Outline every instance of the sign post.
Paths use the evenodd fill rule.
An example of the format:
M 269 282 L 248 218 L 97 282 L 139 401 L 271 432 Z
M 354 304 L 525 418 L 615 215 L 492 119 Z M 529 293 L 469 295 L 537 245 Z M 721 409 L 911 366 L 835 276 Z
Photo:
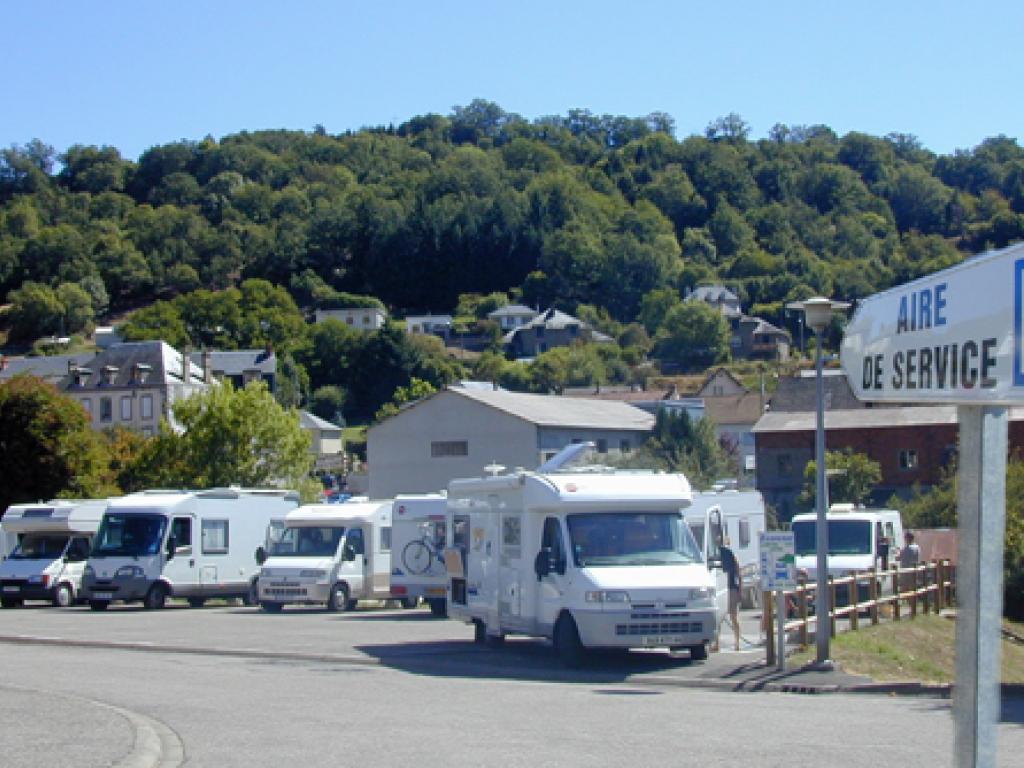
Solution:
M 1008 436 L 1007 406 L 1024 403 L 1024 243 L 975 257 L 959 265 L 865 299 L 845 331 L 841 357 L 844 370 L 857 398 L 870 401 L 957 405 L 960 439 L 958 513 L 960 536 L 957 594 L 958 604 L 956 640 L 957 672 L 954 700 L 956 765 L 960 768 L 995 765 L 999 708 L 1000 630 L 1002 607 L 1002 571 L 1005 530 L 1005 479 Z
M 778 670 L 783 671 L 785 667 L 785 637 L 786 603 L 784 591 L 796 587 L 794 562 L 795 546 L 793 531 L 762 531 L 759 535 L 761 585 L 762 591 L 774 591 L 777 614 L 777 636 L 776 657 Z

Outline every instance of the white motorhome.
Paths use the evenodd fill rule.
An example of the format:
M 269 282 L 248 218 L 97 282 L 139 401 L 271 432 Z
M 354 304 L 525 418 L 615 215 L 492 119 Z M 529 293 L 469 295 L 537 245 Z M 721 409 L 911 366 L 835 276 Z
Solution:
M 564 664 L 578 665 L 586 649 L 653 647 L 688 649 L 693 659 L 704 659 L 717 630 L 716 580 L 705 563 L 681 511 L 692 501 L 688 480 L 681 474 L 621 472 L 605 469 L 560 472 L 558 457 L 537 470 L 451 481 L 448 490 L 448 548 L 445 553 L 449 575 L 448 616 L 474 624 L 476 642 L 499 643 L 507 633 L 551 638 Z
M 904 539 L 900 512 L 889 509 L 869 509 L 848 504 L 833 504 L 826 514 L 828 537 L 827 567 L 829 576 L 840 577 L 860 572 L 886 569 L 896 561 L 899 543 Z M 816 543 L 817 513 L 802 513 L 794 516 L 791 525 L 795 542 L 795 567 L 806 572 L 809 581 L 815 581 L 817 572 Z
M 435 616 L 442 617 L 447 614 L 446 594 L 447 578 L 443 557 L 447 534 L 446 513 L 447 498 L 444 494 L 400 495 L 394 499 L 392 518 L 392 551 L 391 588 L 394 594 L 415 600 L 424 599 Z
M 25 600 L 45 600 L 62 607 L 72 605 L 79 597 L 83 572 L 91 545 L 108 500 L 53 500 L 37 504 L 11 505 L 0 523 L 0 529 L 18 542 L 0 565 L 0 604 L 5 608 L 20 606 Z
M 347 501 L 339 504 L 315 504 L 302 506 L 285 516 L 285 525 L 267 551 L 257 554 L 263 560 L 258 582 L 259 605 L 267 612 L 278 612 L 287 604 L 321 604 L 333 611 L 353 610 L 359 600 L 386 600 L 398 597 L 405 607 L 415 607 L 416 601 L 395 595 L 390 587 L 392 501 Z
M 112 601 L 142 601 L 147 609 L 161 609 L 169 597 L 184 597 L 192 607 L 198 607 L 211 597 L 238 597 L 251 602 L 253 581 L 259 568 L 252 553 L 266 540 L 269 525 L 300 503 L 296 491 L 255 489 L 223 488 L 201 491 L 153 490 L 131 494 L 111 501 L 103 517 L 83 577 L 83 595 L 94 610 L 105 610 Z
M 706 561 L 716 568 L 720 568 L 721 560 L 720 549 L 725 537 L 729 538 L 732 551 L 736 557 L 743 575 L 742 607 L 751 608 L 759 605 L 760 593 L 760 573 L 759 534 L 766 529 L 766 513 L 762 495 L 759 491 L 712 490 L 693 493 L 693 503 L 684 510 L 684 516 Z

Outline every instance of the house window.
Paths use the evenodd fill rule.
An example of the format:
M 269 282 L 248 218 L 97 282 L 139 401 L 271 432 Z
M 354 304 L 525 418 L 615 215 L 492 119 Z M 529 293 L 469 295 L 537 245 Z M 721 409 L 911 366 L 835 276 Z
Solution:
M 108 422 L 112 421 L 112 398 L 108 397 L 100 397 L 100 420 L 103 422 Z
M 621 453 L 631 453 L 631 445 L 629 440 L 621 440 L 620 443 L 619 449 Z
M 84 398 L 80 401 L 87 414 L 92 415 L 92 402 L 90 398 Z
M 537 326 L 535 330 L 535 335 L 537 339 L 544 338 L 545 334 L 545 326 Z
M 431 458 L 453 457 L 468 456 L 468 441 L 437 441 L 431 442 Z
M 597 439 L 596 444 L 597 452 L 600 454 L 605 454 L 608 452 L 608 448 L 607 439 Z
M 918 464 L 918 454 L 916 450 L 910 449 L 904 449 L 899 452 L 899 465 L 901 470 L 909 471 L 917 468 Z
M 368 316 L 364 316 L 363 319 L 363 324 L 368 326 L 370 321 Z
M 122 396 L 120 403 L 120 419 L 123 421 L 132 421 L 132 396 Z
M 202 552 L 205 554 L 226 554 L 228 551 L 228 546 L 229 520 L 212 520 L 204 519 L 202 522 Z
M 140 408 L 141 418 L 148 420 L 153 418 L 153 396 L 148 394 L 142 396 L 140 400 Z
M 354 323 L 354 319 L 350 316 L 349 316 L 345 318 L 347 324 L 349 325 L 353 325 Z

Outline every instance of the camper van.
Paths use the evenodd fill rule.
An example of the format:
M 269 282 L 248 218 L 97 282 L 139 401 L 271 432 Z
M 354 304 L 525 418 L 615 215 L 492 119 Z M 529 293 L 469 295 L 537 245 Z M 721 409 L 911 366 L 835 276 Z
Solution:
M 743 578 L 743 588 L 741 598 L 741 608 L 753 608 L 759 606 L 760 594 L 760 567 L 759 534 L 766 529 L 766 516 L 763 498 L 759 491 L 712 490 L 693 493 L 692 505 L 684 509 L 684 516 L 704 557 L 713 567 L 720 568 L 721 558 L 719 550 L 725 538 L 729 539 L 730 547 L 737 559 Z
M 899 543 L 904 539 L 900 512 L 889 509 L 869 509 L 848 504 L 833 504 L 826 515 L 828 534 L 828 574 L 835 578 L 859 572 L 887 569 L 896 561 Z M 817 572 L 816 543 L 817 513 L 803 513 L 794 516 L 791 525 L 795 542 L 795 567 L 806 572 L 810 581 L 815 581 Z
M 46 503 L 14 505 L 9 508 L 0 523 L 0 529 L 16 540 L 16 545 L 0 565 L 0 603 L 5 609 L 19 606 L 26 600 L 45 600 L 62 607 L 70 606 L 79 599 L 83 572 L 91 544 L 107 504 L 106 500 L 54 500 Z
M 660 647 L 688 649 L 693 659 L 704 659 L 717 630 L 716 579 L 707 566 L 681 511 L 691 502 L 691 486 L 682 474 L 619 472 L 605 468 L 560 471 L 557 457 L 537 470 L 451 481 L 448 490 L 448 547 L 444 554 L 449 575 L 448 616 L 474 624 L 476 642 L 499 644 L 508 633 L 550 638 L 564 664 L 575 667 L 590 648 L 622 649 Z
M 258 583 L 259 605 L 267 612 L 277 613 L 287 604 L 320 604 L 332 611 L 353 610 L 360 600 L 385 600 L 399 597 L 404 607 L 414 607 L 417 603 L 411 598 L 396 596 L 390 588 L 392 501 L 348 501 L 343 503 L 304 505 L 285 516 L 285 525 L 267 551 L 258 551 L 257 556 L 262 562 Z
M 199 491 L 153 490 L 131 494 L 111 501 L 102 519 L 83 577 L 83 595 L 94 610 L 105 610 L 112 601 L 142 601 L 146 609 L 161 609 L 169 597 L 185 597 L 191 607 L 201 607 L 209 597 L 251 599 L 251 584 L 258 567 L 253 554 L 257 546 L 265 542 L 271 521 L 285 517 L 286 512 L 298 506 L 299 497 L 296 491 L 228 488 Z
M 443 557 L 446 540 L 446 496 L 441 494 L 401 495 L 394 499 L 392 518 L 392 556 L 391 587 L 394 594 L 410 599 L 426 601 L 435 616 L 442 617 L 447 615 L 446 598 L 447 578 Z

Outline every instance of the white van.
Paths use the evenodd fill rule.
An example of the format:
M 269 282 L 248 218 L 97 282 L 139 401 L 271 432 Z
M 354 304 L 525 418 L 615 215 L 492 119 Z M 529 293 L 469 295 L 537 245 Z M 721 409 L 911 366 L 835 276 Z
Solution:
M 391 576 L 392 593 L 414 600 L 424 599 L 435 616 L 442 617 L 447 615 L 446 597 L 447 579 L 443 557 L 447 534 L 446 515 L 447 498 L 442 494 L 400 495 L 394 499 L 392 518 L 392 542 L 393 552 Z
M 392 501 L 347 501 L 343 503 L 305 505 L 286 515 L 284 527 L 267 551 L 256 553 L 262 563 L 258 583 L 259 604 L 266 612 L 278 612 L 287 604 L 321 604 L 333 611 L 353 610 L 359 600 L 385 600 L 395 598 L 390 586 Z M 413 607 L 416 603 L 411 599 L 402 599 L 404 607 Z
M 105 610 L 112 601 L 142 601 L 147 609 L 161 609 L 169 597 L 185 597 L 191 606 L 198 607 L 211 597 L 252 599 L 251 585 L 258 569 L 253 554 L 257 546 L 265 542 L 270 523 L 298 505 L 299 497 L 296 491 L 229 488 L 198 491 L 153 490 L 131 494 L 111 501 L 103 517 L 83 577 L 83 596 L 94 610 Z
M 98 528 L 108 500 L 53 500 L 42 504 L 11 505 L 0 523 L 0 529 L 16 539 L 18 543 L 0 565 L 0 604 L 5 608 L 20 606 L 25 600 L 45 600 L 62 607 L 71 606 L 79 597 L 83 573 L 93 537 Z
M 717 570 L 721 568 L 721 556 L 719 550 L 725 537 L 729 538 L 732 551 L 736 557 L 743 577 L 742 608 L 758 607 L 760 598 L 760 569 L 759 534 L 766 529 L 766 513 L 762 495 L 758 491 L 712 490 L 694 493 L 692 504 L 684 510 L 684 515 L 707 563 Z M 722 588 L 728 588 L 722 580 Z
M 827 561 L 828 575 L 836 578 L 860 572 L 888 569 L 896 561 L 899 545 L 903 540 L 903 529 L 900 512 L 889 509 L 870 509 L 849 504 L 833 504 L 826 514 L 828 533 L 828 552 Z M 817 572 L 816 543 L 817 513 L 802 513 L 794 516 L 791 525 L 795 542 L 795 567 L 806 572 L 809 582 L 815 582 Z M 839 602 L 846 602 L 845 592 Z M 866 585 L 861 585 L 861 590 L 866 590 Z
M 535 472 L 519 470 L 511 474 L 451 481 L 448 490 L 448 548 L 445 553 L 449 575 L 448 616 L 474 624 L 476 642 L 499 643 L 507 633 L 551 638 L 564 664 L 577 665 L 587 648 L 653 648 L 688 649 L 693 659 L 704 659 L 717 630 L 716 579 L 707 567 L 681 511 L 692 501 L 689 481 L 681 474 L 618 472 L 607 469 L 562 472 L 544 467 Z

